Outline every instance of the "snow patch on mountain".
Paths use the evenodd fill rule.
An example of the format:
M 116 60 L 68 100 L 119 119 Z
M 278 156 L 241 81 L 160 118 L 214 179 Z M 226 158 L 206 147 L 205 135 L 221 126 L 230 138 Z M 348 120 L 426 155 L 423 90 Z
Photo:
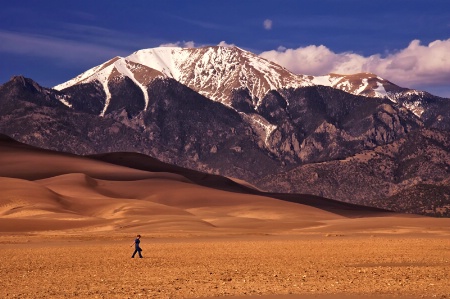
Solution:
M 329 75 L 324 75 L 326 76 L 310 76 L 312 77 L 311 82 L 312 84 L 317 85 L 328 86 L 332 86 L 333 84 Z
M 389 95 L 383 85 L 379 82 L 377 82 L 377 87 L 373 89 L 374 93 L 375 93 L 375 97 L 379 97 L 381 98 L 386 97 L 390 99 Z
M 368 80 L 369 79 L 365 78 L 363 79 L 362 79 L 361 83 L 357 89 L 356 88 L 355 94 L 360 94 L 367 89 L 368 85 Z M 348 87 L 350 87 L 348 83 L 349 82 L 346 82 Z
M 416 101 L 412 103 L 405 102 L 404 105 L 407 109 L 414 113 L 419 119 L 424 112 L 425 111 L 423 106 L 422 105 L 419 101 Z
M 264 142 L 266 146 L 269 146 L 269 139 L 272 134 L 277 128 L 277 126 L 272 124 L 263 117 L 261 115 L 255 114 L 247 114 L 240 112 L 239 113 L 244 119 L 248 123 L 252 126 L 253 130 L 257 133 Z
M 183 48 L 173 47 L 161 47 L 157 48 L 145 49 L 137 51 L 126 57 L 127 60 L 135 62 L 144 65 L 148 67 L 159 71 L 166 76 L 174 79 L 178 81 L 182 75 L 180 67 L 189 55 L 188 51 L 183 51 Z
M 72 108 L 72 104 L 67 100 L 70 98 L 68 95 L 56 95 L 56 97 L 59 101 L 65 105 L 70 108 Z
M 103 88 L 106 95 L 105 104 L 103 109 L 101 113 L 100 112 L 100 116 L 104 116 L 108 107 L 110 103 L 111 98 L 111 94 L 109 90 L 108 83 L 107 79 L 106 81 L 105 79 L 102 83 Z
M 126 76 L 132 80 L 142 91 L 144 96 L 145 102 L 145 111 L 147 108 L 149 103 L 149 99 L 147 87 L 140 82 L 135 78 L 134 73 L 131 69 L 131 66 L 129 62 L 125 59 L 121 59 L 117 61 L 114 64 L 117 70 L 122 74 Z

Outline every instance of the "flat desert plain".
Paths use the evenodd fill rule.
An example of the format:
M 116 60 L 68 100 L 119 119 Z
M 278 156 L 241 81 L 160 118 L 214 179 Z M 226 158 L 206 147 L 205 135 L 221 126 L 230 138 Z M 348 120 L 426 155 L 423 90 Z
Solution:
M 36 149 L 0 137 L 0 298 L 275 298 L 279 299 L 308 298 L 450 298 L 450 220 L 398 214 L 341 203 L 305 195 L 289 195 L 263 193 L 228 179 L 190 173 L 151 171 L 148 165 L 139 169 L 124 166 L 130 162 L 124 153 L 121 165 L 94 159 Z M 141 244 L 144 258 L 131 258 L 135 234 L 142 234 Z

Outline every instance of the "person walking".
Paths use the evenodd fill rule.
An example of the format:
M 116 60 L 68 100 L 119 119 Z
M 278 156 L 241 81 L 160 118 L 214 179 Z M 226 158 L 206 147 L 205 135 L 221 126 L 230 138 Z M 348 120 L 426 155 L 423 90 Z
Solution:
M 135 246 L 135 250 L 132 256 L 133 259 L 135 255 L 137 253 L 139 254 L 139 258 L 143 258 L 142 254 L 141 253 L 142 249 L 140 247 L 140 241 L 141 235 L 138 234 L 136 237 L 136 238 L 133 243 L 132 243 L 130 247 Z

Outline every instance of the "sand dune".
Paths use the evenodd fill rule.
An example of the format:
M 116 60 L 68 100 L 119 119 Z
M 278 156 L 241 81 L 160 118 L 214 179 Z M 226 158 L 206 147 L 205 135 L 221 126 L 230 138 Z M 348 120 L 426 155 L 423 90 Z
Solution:
M 138 170 L 108 163 L 100 162 L 90 159 L 74 155 L 50 151 L 36 148 L 19 143 L 3 136 L 0 139 L 0 177 L 7 177 L 20 178 L 28 180 L 36 180 L 69 173 L 83 173 L 97 178 L 125 180 L 141 179 L 149 176 L 148 172 Z
M 61 199 L 57 194 L 46 188 L 41 186 L 37 183 L 20 179 L 8 178 L 0 178 L 0 188 L 1 192 L 0 201 L 0 214 L 2 218 L 37 216 L 35 215 L 49 214 L 66 210 L 62 202 Z
M 0 231 L 29 232 L 34 230 L 96 232 L 126 232 L 130 230 L 170 232 L 190 231 L 198 233 L 231 232 L 279 233 L 292 232 L 376 231 L 394 228 L 405 231 L 417 227 L 445 227 L 449 221 L 443 220 L 436 225 L 428 218 L 395 214 L 380 210 L 352 205 L 314 196 L 305 195 L 265 193 L 239 181 L 173 166 L 139 154 L 121 153 L 95 156 L 94 159 L 39 149 L 24 145 L 7 138 L 0 138 L 0 224 Z M 13 221 L 14 225 L 6 225 L 7 221 Z
M 300 227 L 319 224 L 318 220 L 338 219 L 343 217 L 313 207 L 282 201 L 272 198 L 254 195 L 242 194 L 209 188 L 193 184 L 180 176 L 162 173 L 157 173 L 154 178 L 142 180 L 128 181 L 112 181 L 95 179 L 82 174 L 69 174 L 36 181 L 62 198 L 66 208 L 79 215 L 109 219 L 115 219 L 116 228 L 128 227 L 127 222 L 132 222 L 134 227 L 158 223 L 159 228 L 164 222 L 172 229 L 187 229 L 190 220 L 198 227 L 199 222 L 205 225 L 204 229 L 238 227 L 242 229 L 260 226 L 259 229 L 269 226 L 276 227 L 276 222 L 288 222 L 291 227 Z M 286 223 L 280 225 L 286 228 Z
M 2 193 L 0 200 L 0 221 L 15 219 L 14 231 L 20 231 L 19 221 L 24 220 L 23 231 L 29 231 L 33 219 L 41 223 L 36 229 L 75 230 L 81 227 L 85 231 L 118 231 L 139 228 L 143 230 L 156 228 L 161 231 L 165 229 L 172 231 L 222 232 L 228 229 L 259 232 L 308 231 L 373 231 L 396 227 L 406 230 L 411 227 L 432 226 L 434 222 L 428 218 L 395 214 L 377 209 L 362 207 L 308 195 L 266 193 L 231 179 L 190 170 L 160 162 L 144 155 L 128 153 L 120 153 L 83 157 L 34 148 L 4 137 L 0 139 L 0 189 Z M 12 225 L 1 226 L 0 231 L 8 231 Z M 447 221 L 441 220 L 437 227 L 446 227 Z M 49 225 L 42 224 L 49 220 Z
M 3 138 L 0 142 L 0 177 L 0 186 L 2 193 L 0 213 L 2 221 L 13 217 L 16 224 L 13 230 L 20 231 L 19 219 L 24 220 L 23 231 L 30 231 L 30 216 L 39 222 L 49 221 L 49 225 L 37 225 L 36 230 L 48 229 L 63 230 L 79 229 L 95 231 L 118 231 L 130 228 L 153 229 L 177 231 L 218 231 L 230 228 L 246 230 L 280 230 L 324 225 L 322 221 L 343 218 L 339 214 L 326 211 L 313 206 L 280 200 L 226 178 L 201 173 L 165 164 L 140 155 L 124 156 L 129 163 L 128 157 L 133 157 L 132 163 L 139 164 L 135 157 L 142 157 L 142 164 L 139 169 L 78 156 L 37 149 Z M 0 231 L 7 231 L 11 229 L 10 225 L 1 227 Z M 153 172 L 147 168 L 157 168 Z

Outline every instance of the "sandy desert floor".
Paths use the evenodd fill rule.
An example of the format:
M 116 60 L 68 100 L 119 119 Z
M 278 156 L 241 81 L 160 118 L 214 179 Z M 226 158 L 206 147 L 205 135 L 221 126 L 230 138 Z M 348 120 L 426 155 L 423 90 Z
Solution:
M 60 236 L 43 235 L 1 236 L 0 251 L 1 298 L 192 298 L 236 296 L 240 298 L 443 298 L 450 298 L 450 236 L 423 232 L 402 234 L 379 233 L 367 235 L 354 233 L 330 234 L 313 233 L 301 235 L 235 235 L 213 236 L 173 235 L 168 237 L 144 235 L 142 239 L 144 259 L 130 259 L 133 248 L 128 247 L 134 240 L 121 235 Z
M 120 165 L 103 161 L 36 149 L 0 137 L 0 298 L 211 298 L 215 297 L 292 299 L 297 298 L 335 299 L 340 298 L 450 298 L 450 220 L 397 214 L 350 205 L 307 195 L 266 194 L 250 190 L 228 179 L 172 168 L 136 155 L 132 160 L 121 154 L 114 158 L 122 160 Z M 142 234 L 143 259 L 130 259 L 133 249 L 129 247 L 137 233 Z M 128 167 L 128 163 L 137 164 L 140 168 Z

